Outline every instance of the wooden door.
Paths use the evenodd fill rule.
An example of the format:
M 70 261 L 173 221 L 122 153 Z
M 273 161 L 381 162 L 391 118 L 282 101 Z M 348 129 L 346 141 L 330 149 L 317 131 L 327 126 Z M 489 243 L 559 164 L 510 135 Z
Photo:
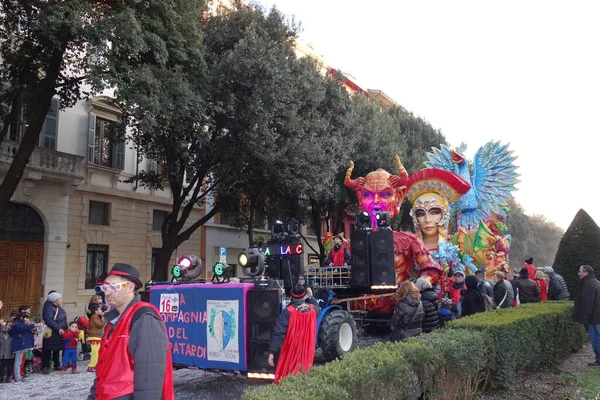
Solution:
M 0 299 L 4 304 L 3 308 L 0 313 L 3 318 L 8 319 L 11 311 L 16 310 L 22 305 L 29 305 L 32 309 L 32 317 L 37 317 L 40 312 L 39 303 L 42 292 L 43 243 L 35 242 L 4 241 L 0 239 Z

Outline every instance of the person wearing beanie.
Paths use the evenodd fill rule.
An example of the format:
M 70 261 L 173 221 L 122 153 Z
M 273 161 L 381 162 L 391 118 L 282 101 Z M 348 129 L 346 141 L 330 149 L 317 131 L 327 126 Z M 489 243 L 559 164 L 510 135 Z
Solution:
M 317 318 L 320 313 L 320 308 L 316 299 L 311 296 L 306 303 L 306 290 L 302 285 L 296 284 L 293 288 L 291 294 L 291 302 L 280 314 L 276 321 L 271 338 L 269 349 L 268 363 L 271 367 L 275 367 L 275 354 L 280 352 L 275 372 L 275 382 L 278 386 L 281 379 L 287 375 L 296 374 L 302 371 L 308 371 L 312 368 L 316 344 L 316 328 Z
M 531 257 L 529 257 L 529 258 L 525 260 L 525 264 L 524 264 L 523 268 L 527 269 L 529 275 L 529 279 L 535 279 L 536 272 L 537 272 L 536 268 L 533 264 L 534 259 Z
M 540 302 L 540 289 L 537 284 L 533 281 L 529 275 L 529 272 L 527 268 L 522 268 L 519 273 L 519 279 L 514 281 L 514 286 L 517 291 L 518 298 L 521 304 L 526 303 L 535 303 Z
M 88 365 L 87 372 L 95 372 L 96 368 L 101 340 L 104 324 L 102 305 L 95 302 L 88 304 L 88 309 L 91 314 L 89 317 L 89 322 L 87 330 L 87 334 L 88 336 L 87 341 L 91 349 L 91 357 Z
M 59 372 L 60 368 L 60 353 L 64 348 L 64 343 L 63 334 L 68 328 L 68 323 L 66 311 L 61 307 L 63 300 L 62 295 L 56 291 L 51 291 L 48 295 L 42 311 L 42 317 L 46 326 L 51 329 L 51 336 L 43 339 L 42 346 L 42 373 L 47 375 L 50 371 L 50 360 L 52 359 L 54 370 Z
M 150 303 L 143 302 L 137 292 L 143 285 L 139 277 L 139 271 L 132 265 L 117 262 L 110 270 L 100 287 L 104 293 L 107 304 L 113 308 L 104 315 L 106 323 L 101 341 L 96 370 L 96 377 L 88 395 L 88 400 L 121 398 L 126 399 L 140 398 L 170 400 L 174 400 L 173 370 L 168 338 L 165 325 L 157 308 Z
M 570 294 L 566 283 L 563 277 L 559 274 L 555 273 L 554 269 L 550 266 L 546 266 L 543 271 L 549 276 L 548 291 L 548 300 L 566 301 L 570 299 Z
M 333 245 L 330 252 L 326 257 L 325 261 L 325 265 L 330 266 L 347 266 L 350 264 L 351 258 L 347 245 L 342 236 L 338 234 L 334 237 L 333 241 Z

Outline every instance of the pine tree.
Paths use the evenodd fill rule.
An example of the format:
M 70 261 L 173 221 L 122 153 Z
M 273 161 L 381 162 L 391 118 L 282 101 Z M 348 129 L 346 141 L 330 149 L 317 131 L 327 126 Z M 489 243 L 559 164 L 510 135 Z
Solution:
M 600 277 L 600 228 L 589 215 L 586 211 L 580 209 L 562 238 L 555 258 L 553 267 L 555 272 L 563 276 L 566 282 L 572 299 L 577 291 L 579 280 L 577 273 L 581 265 L 589 265 L 593 267 L 597 277 Z

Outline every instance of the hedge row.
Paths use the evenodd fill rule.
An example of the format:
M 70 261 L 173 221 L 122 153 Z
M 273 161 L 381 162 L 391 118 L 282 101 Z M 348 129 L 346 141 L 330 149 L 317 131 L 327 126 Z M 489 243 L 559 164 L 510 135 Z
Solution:
M 296 396 L 318 400 L 349 399 L 416 399 L 423 393 L 425 398 L 444 399 L 470 398 L 473 393 L 488 382 L 495 387 L 508 386 L 522 368 L 530 370 L 559 360 L 582 346 L 585 339 L 585 333 L 582 327 L 572 322 L 570 318 L 572 303 L 564 302 L 550 302 L 478 314 L 456 321 L 447 329 L 419 336 L 404 343 L 379 343 L 369 348 L 359 349 L 339 360 L 315 367 L 308 373 L 288 377 L 282 380 L 280 386 L 271 385 L 246 389 L 244 400 L 261 400 L 273 398 L 292 398 Z
M 555 364 L 573 352 L 581 348 L 586 338 L 585 330 L 582 325 L 572 322 L 572 302 L 557 302 L 553 301 L 536 304 L 524 304 L 515 309 L 511 308 L 507 309 L 496 310 L 491 313 L 476 314 L 470 317 L 457 320 L 451 324 L 451 330 L 463 329 L 473 332 L 482 332 L 491 337 L 487 349 L 490 359 L 488 367 L 490 371 L 490 377 L 489 382 L 492 387 L 509 387 L 521 370 L 532 371 L 544 366 Z

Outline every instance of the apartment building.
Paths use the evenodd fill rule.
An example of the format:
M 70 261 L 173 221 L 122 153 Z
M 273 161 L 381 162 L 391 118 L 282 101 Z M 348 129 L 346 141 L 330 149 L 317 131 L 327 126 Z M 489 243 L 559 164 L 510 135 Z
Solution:
M 40 142 L 31 157 L 23 178 L 12 199 L 6 216 L 0 225 L 0 298 L 5 302 L 4 315 L 22 304 L 31 304 L 35 315 L 39 313 L 48 291 L 56 290 L 63 295 L 65 308 L 69 319 L 81 314 L 94 291 L 95 282 L 117 262 L 129 263 L 139 268 L 143 282 L 150 279 L 156 250 L 162 246 L 160 227 L 171 205 L 171 195 L 168 189 L 155 192 L 124 181 L 135 175 L 136 171 L 157 168 L 149 159 L 138 162 L 136 151 L 129 143 L 112 141 L 110 133 L 120 121 L 120 110 L 111 100 L 110 93 L 80 101 L 74 107 L 59 112 L 58 99 L 54 100 L 40 136 Z M 3 179 L 17 150 L 27 122 L 20 119 L 11 124 L 8 138 L 0 146 L 0 179 Z M 201 252 L 200 229 L 178 249 L 177 254 Z M 193 222 L 205 211 L 199 207 L 189 219 Z

